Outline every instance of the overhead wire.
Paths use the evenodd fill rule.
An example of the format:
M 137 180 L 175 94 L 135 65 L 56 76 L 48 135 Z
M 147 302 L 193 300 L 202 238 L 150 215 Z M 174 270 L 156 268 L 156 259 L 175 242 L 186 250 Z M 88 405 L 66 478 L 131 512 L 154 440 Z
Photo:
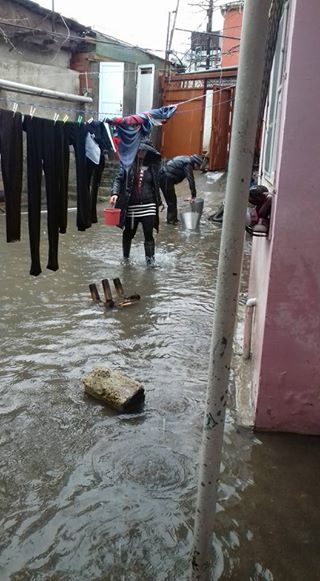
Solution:
M 56 113 L 59 111 L 65 113 L 73 113 L 84 116 L 95 117 L 119 117 L 123 115 L 117 115 L 109 112 L 95 111 L 91 109 L 86 110 L 72 107 L 56 107 L 51 105 L 39 104 L 35 104 L 35 100 L 26 101 L 22 101 L 19 99 L 13 99 L 5 97 L 0 97 L 0 101 L 7 102 L 15 104 L 22 105 L 29 107 L 34 107 L 37 109 L 51 110 Z M 203 99 L 207 94 L 203 94 L 181 102 L 175 103 L 170 104 L 178 107 L 193 101 Z M 235 88 L 237 85 L 224 85 L 223 88 L 216 90 L 213 89 L 215 93 L 219 93 L 226 89 L 231 88 Z M 174 115 L 180 114 L 184 114 L 193 112 L 199 110 L 199 108 L 194 109 L 189 109 L 185 111 L 177 111 Z M 234 99 L 229 99 L 231 100 L 225 101 L 225 103 L 232 101 Z M 165 106 L 171 106 L 169 104 Z
M 67 33 L 63 41 L 60 45 L 56 52 L 56 53 L 53 58 L 50 62 L 51 63 L 55 61 L 58 55 L 62 48 L 68 41 L 71 35 L 70 29 L 67 24 L 62 14 L 59 14 L 60 17 L 67 30 Z
M 110 40 L 101 40 L 101 38 L 98 39 L 93 36 L 74 36 L 70 34 L 69 40 L 78 41 L 83 41 L 89 44 L 91 43 L 104 44 L 121 47 L 126 46 L 130 48 L 138 49 L 143 51 L 164 52 L 164 49 L 147 48 L 136 45 L 132 45 L 124 41 Z M 39 32 L 49 34 L 52 36 L 65 38 L 64 34 L 59 32 L 42 29 L 37 26 L 33 27 L 20 24 L 16 24 L 8 21 L 4 19 L 0 19 L 0 24 L 10 26 L 15 28 L 19 28 L 35 32 Z M 218 34 L 214 32 L 212 32 L 213 35 L 222 38 L 237 40 L 241 40 L 240 37 L 236 37 Z M 177 31 L 188 32 L 194 32 L 189 29 L 176 28 Z M 87 30 L 88 34 L 92 33 L 96 35 L 96 31 L 92 30 Z M 102 33 L 98 33 L 105 37 L 109 36 Z M 182 53 L 183 55 L 182 51 L 178 51 Z
M 136 45 L 133 45 L 124 41 L 116 40 L 102 40 L 101 38 L 97 38 L 93 36 L 75 36 L 70 34 L 69 40 L 78 42 L 81 41 L 85 42 L 89 44 L 104 44 L 112 46 L 116 46 L 121 48 L 126 47 L 132 49 L 138 49 L 145 52 L 159 52 L 163 53 L 164 49 L 147 48 Z M 34 27 L 12 23 L 3 19 L 0 19 L 0 24 L 34 32 L 39 32 L 49 34 L 54 37 L 61 38 L 65 38 L 65 34 L 54 31 L 43 29 L 36 26 Z M 87 34 L 96 34 L 97 31 L 91 30 L 87 30 Z M 98 33 L 105 37 L 109 36 L 103 33 Z

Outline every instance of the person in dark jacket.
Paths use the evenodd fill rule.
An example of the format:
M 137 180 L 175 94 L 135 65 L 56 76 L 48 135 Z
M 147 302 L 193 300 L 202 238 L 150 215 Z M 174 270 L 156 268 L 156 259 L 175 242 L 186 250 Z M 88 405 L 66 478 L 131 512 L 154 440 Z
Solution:
M 161 158 L 158 152 L 150 141 L 146 140 L 141 142 L 134 164 L 130 167 L 128 171 L 121 167 L 114 181 L 110 201 L 111 205 L 121 209 L 120 223 L 119 225 L 123 230 L 123 236 L 122 240 L 123 248 L 123 255 L 124 259 L 129 259 L 131 247 L 131 243 L 136 233 L 139 223 L 142 225 L 144 236 L 144 244 L 146 260 L 147 265 L 154 265 L 155 244 L 153 233 L 153 229 L 159 230 L 159 208 L 163 206 L 160 195 L 159 184 L 159 174 Z
M 202 156 L 194 154 L 190 156 L 177 156 L 163 163 L 160 172 L 160 186 L 167 204 L 167 224 L 174 224 L 178 222 L 177 207 L 177 198 L 175 190 L 175 185 L 181 183 L 186 178 L 188 179 L 191 195 L 189 199 L 191 201 L 195 199 L 196 195 L 196 190 L 193 171 L 196 167 L 200 167 L 202 163 Z

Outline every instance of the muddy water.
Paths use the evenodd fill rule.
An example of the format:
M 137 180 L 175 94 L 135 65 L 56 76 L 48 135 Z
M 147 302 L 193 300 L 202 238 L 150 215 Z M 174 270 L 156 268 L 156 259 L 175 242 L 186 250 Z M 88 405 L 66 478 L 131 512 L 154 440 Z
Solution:
M 30 277 L 26 222 L 23 216 L 23 243 L 10 245 L 1 244 L 1 255 L 0 484 L 0 580 L 125 581 L 182 581 L 188 579 L 198 459 L 213 307 L 213 290 L 221 231 L 203 219 L 201 234 L 189 233 L 163 223 L 158 240 L 158 268 L 145 270 L 141 237 L 133 247 L 131 266 L 120 264 L 120 233 L 100 223 L 85 234 L 75 232 L 75 215 L 70 213 L 69 233 L 60 239 L 60 270 L 56 273 L 46 272 L 46 242 L 42 239 L 43 274 L 36 278 Z M 285 436 L 255 436 L 235 425 L 231 400 L 227 418 L 218 512 L 218 528 L 214 542 L 216 563 L 212 579 L 259 580 L 318 580 L 317 557 L 319 519 L 317 515 L 319 450 L 316 440 Z M 84 396 L 81 378 L 95 366 L 103 364 L 120 369 L 145 383 L 146 401 L 143 412 L 133 415 L 119 415 Z M 141 293 L 141 302 L 125 310 L 109 312 L 89 300 L 88 285 L 119 276 L 128 294 Z M 4 240 L 4 219 L 0 216 L 0 239 Z M 216 206 L 208 193 L 207 208 Z

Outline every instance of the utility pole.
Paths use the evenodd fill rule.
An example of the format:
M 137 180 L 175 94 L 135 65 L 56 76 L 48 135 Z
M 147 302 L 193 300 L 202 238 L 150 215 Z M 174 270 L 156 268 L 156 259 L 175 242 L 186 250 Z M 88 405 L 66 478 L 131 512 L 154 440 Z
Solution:
M 173 37 L 175 29 L 176 22 L 179 8 L 180 0 L 177 0 L 176 8 L 175 11 L 173 11 L 174 16 L 173 21 L 170 37 L 168 49 L 169 57 L 170 55 L 172 45 Z
M 207 11 L 207 18 L 208 16 L 207 23 L 206 32 L 208 33 L 207 36 L 207 48 L 206 65 L 206 69 L 210 69 L 211 59 L 211 38 L 212 29 L 213 7 L 213 0 L 209 0 L 209 5 Z
M 55 0 L 52 0 L 52 32 L 56 31 L 55 30 Z
M 168 67 L 169 65 L 168 60 L 169 62 L 169 36 L 170 32 L 171 14 L 171 10 L 170 12 L 169 10 L 168 15 L 167 33 L 166 40 L 165 61 L 165 77 L 166 79 Z
M 166 78 L 168 68 L 170 69 L 169 59 L 170 57 L 173 38 L 179 8 L 180 0 L 177 0 L 176 8 L 175 11 L 169 12 L 168 15 L 167 36 L 166 41 L 165 64 L 165 76 Z M 170 33 L 171 16 L 174 14 L 172 27 Z
M 219 478 L 230 370 L 243 254 L 246 212 L 253 160 L 265 58 L 269 11 L 271 0 L 246 0 L 244 9 L 243 28 L 236 95 L 234 119 L 233 123 L 223 225 L 217 279 L 213 327 L 210 354 L 206 406 L 203 429 L 196 510 L 195 517 L 192 562 L 192 581 L 208 581 L 212 566 L 212 536 L 214 532 L 218 482 Z

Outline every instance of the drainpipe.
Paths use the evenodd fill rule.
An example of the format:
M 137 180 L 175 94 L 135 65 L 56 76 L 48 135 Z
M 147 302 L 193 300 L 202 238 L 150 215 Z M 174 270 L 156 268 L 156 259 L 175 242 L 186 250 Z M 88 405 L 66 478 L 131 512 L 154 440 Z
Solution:
M 236 92 L 235 111 L 232 131 L 229 166 L 216 290 L 214 320 L 211 343 L 206 405 L 203 430 L 195 520 L 192 560 L 192 581 L 208 581 L 212 567 L 212 538 L 214 530 L 217 495 L 217 486 L 219 477 L 229 379 L 242 261 L 248 197 L 252 168 L 265 57 L 269 10 L 271 0 L 246 0 L 245 2 L 238 78 Z
M 257 298 L 252 298 L 247 300 L 246 304 L 245 317 L 244 329 L 243 346 L 243 359 L 249 359 L 251 355 L 251 349 L 252 329 L 254 309 L 257 303 Z
M 16 82 L 3 79 L 0 79 L 0 88 L 6 89 L 6 90 L 36 95 L 39 96 L 52 98 L 64 100 L 74 102 L 89 103 L 93 102 L 92 98 L 79 95 L 66 93 L 48 89 L 37 87 Z

